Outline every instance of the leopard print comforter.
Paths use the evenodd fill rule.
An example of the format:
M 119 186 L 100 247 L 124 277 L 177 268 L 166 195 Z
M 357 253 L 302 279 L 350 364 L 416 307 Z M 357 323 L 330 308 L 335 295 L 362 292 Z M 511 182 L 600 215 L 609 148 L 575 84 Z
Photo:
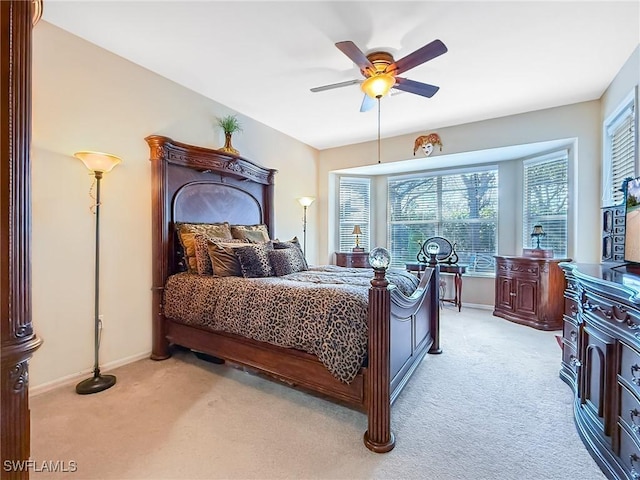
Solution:
M 367 303 L 372 269 L 352 269 L 334 266 L 323 266 L 279 277 L 254 278 L 230 277 L 215 277 L 185 273 L 170 276 L 164 290 L 164 315 L 177 322 L 217 331 L 224 331 L 284 347 L 298 349 L 316 356 L 336 378 L 345 383 L 351 382 L 363 364 L 367 350 Z M 402 270 L 388 269 L 387 279 L 408 296 L 419 285 L 416 277 Z

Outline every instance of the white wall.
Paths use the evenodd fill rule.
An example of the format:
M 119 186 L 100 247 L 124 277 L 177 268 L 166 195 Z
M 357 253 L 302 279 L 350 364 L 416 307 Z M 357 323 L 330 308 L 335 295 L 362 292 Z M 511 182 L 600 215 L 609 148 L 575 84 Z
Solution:
M 41 20 L 34 30 L 33 72 L 32 263 L 33 324 L 44 343 L 30 364 L 30 383 L 33 391 L 44 390 L 50 383 L 91 370 L 93 363 L 93 326 L 94 216 L 89 212 L 92 177 L 73 153 L 82 150 L 99 150 L 120 156 L 124 161 L 102 180 L 101 238 L 101 310 L 105 324 L 101 349 L 101 364 L 109 366 L 150 352 L 151 326 L 151 177 L 148 146 L 143 138 L 152 134 L 164 135 L 185 143 L 214 148 L 222 147 L 225 138 L 214 125 L 215 117 L 235 112 Z M 278 170 L 275 189 L 276 235 L 283 239 L 302 234 L 302 208 L 295 198 L 308 195 L 316 196 L 316 150 L 260 123 L 239 115 L 244 131 L 233 138 L 233 144 L 245 158 Z M 307 239 L 310 263 L 316 262 L 316 239 L 312 234 Z M 309 231 L 318 232 L 316 211 L 312 206 L 308 214 Z

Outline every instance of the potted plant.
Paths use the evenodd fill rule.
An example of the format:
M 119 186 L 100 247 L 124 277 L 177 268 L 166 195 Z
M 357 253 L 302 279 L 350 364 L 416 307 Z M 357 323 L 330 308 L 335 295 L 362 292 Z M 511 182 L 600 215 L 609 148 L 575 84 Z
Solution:
M 217 118 L 217 123 L 220 128 L 222 128 L 225 134 L 225 145 L 221 149 L 222 151 L 236 155 L 239 155 L 239 151 L 232 147 L 231 142 L 231 138 L 233 133 L 242 131 L 242 127 L 236 115 L 225 115 L 227 116 Z

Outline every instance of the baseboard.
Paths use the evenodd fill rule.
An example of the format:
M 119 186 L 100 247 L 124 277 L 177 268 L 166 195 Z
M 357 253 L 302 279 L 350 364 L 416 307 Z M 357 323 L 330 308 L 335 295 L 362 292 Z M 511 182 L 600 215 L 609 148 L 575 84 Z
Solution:
M 462 308 L 471 308 L 485 310 L 489 310 L 491 311 L 495 309 L 494 305 L 479 304 L 467 303 L 463 303 Z
M 55 380 L 38 385 L 34 387 L 29 387 L 29 396 L 32 397 L 48 392 L 59 387 L 74 384 L 92 374 L 94 368 L 90 368 L 74 374 L 65 376 Z M 100 365 L 101 372 L 105 372 L 149 357 L 152 352 L 148 351 L 104 364 Z

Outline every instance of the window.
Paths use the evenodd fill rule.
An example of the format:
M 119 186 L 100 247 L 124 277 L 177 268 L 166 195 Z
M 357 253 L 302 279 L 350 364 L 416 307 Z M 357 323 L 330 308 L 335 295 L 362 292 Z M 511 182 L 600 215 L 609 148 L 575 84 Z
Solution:
M 565 151 L 530 160 L 524 162 L 523 195 L 523 245 L 535 247 L 531 242 L 530 236 L 534 225 L 541 225 L 546 235 L 541 241 L 541 247 L 553 249 L 555 256 L 567 256 L 567 217 L 568 195 L 568 159 L 567 152 Z
M 619 205 L 623 203 L 624 197 L 621 187 L 625 178 L 636 176 L 637 141 L 637 128 L 635 92 L 631 92 L 617 109 L 605 120 L 603 136 L 604 144 L 603 181 L 603 206 Z
M 366 178 L 348 177 L 341 177 L 339 181 L 339 251 L 344 252 L 351 251 L 355 244 L 355 237 L 352 233 L 355 225 L 359 225 L 362 232 L 359 243 L 362 248 L 369 252 L 370 240 L 370 179 Z
M 408 262 L 415 262 L 419 247 L 423 241 L 432 236 L 442 236 L 454 244 L 461 263 L 468 265 L 467 273 L 494 273 L 494 261 L 493 256 L 496 252 L 498 192 L 498 171 L 496 166 L 484 169 L 462 170 L 431 175 L 426 175 L 388 179 L 389 220 L 388 241 L 393 266 L 403 266 Z

